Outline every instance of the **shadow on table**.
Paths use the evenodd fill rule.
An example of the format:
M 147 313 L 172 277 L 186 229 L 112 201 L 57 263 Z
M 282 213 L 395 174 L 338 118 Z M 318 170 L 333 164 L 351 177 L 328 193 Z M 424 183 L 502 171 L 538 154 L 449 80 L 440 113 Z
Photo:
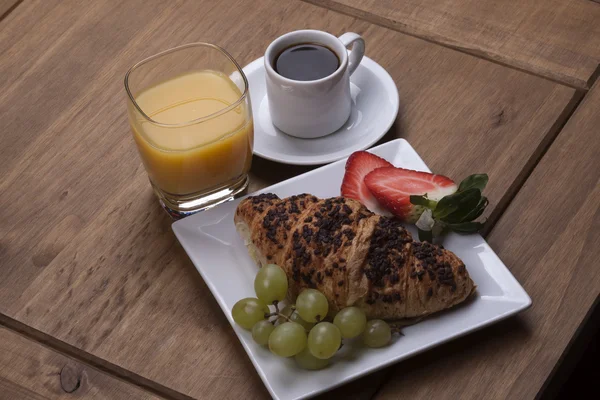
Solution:
M 250 172 L 251 176 L 250 184 L 248 190 L 249 193 L 307 172 L 319 167 L 321 165 L 311 166 L 307 166 L 289 165 L 267 160 L 257 156 L 253 157 L 253 164 Z
M 501 347 L 509 349 L 518 347 L 519 343 L 527 340 L 532 335 L 531 329 L 523 318 L 516 316 L 460 338 L 434 348 L 382 370 L 359 379 L 316 398 L 319 399 L 333 398 L 362 399 L 372 398 L 381 388 L 393 379 L 409 382 L 411 378 L 415 378 L 420 375 L 427 376 L 434 365 L 444 364 L 452 364 L 452 368 L 460 369 L 463 362 L 467 362 L 470 358 L 477 357 L 482 358 L 477 354 L 489 349 Z M 418 381 L 420 385 L 427 380 L 421 377 Z M 446 365 L 442 369 L 451 368 Z M 436 368 L 436 372 L 440 372 L 440 368 Z

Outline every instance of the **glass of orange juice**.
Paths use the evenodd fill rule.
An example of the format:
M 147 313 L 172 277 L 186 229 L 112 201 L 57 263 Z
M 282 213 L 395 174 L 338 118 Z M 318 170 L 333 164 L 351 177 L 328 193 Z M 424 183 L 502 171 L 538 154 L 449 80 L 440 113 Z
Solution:
M 180 218 L 231 199 L 247 187 L 253 147 L 253 120 L 247 80 L 241 68 L 225 50 L 218 46 L 206 43 L 193 43 L 168 50 L 148 58 L 134 65 L 126 74 L 125 83 L 129 121 L 137 147 L 153 188 L 162 206 L 175 218 Z

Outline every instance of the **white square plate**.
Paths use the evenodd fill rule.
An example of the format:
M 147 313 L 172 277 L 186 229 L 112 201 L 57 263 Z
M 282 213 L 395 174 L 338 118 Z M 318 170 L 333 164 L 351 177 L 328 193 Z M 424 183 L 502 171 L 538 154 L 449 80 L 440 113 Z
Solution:
M 248 255 L 245 246 L 235 230 L 233 216 L 240 198 L 173 223 L 174 232 L 215 297 L 243 345 L 262 380 L 274 398 L 284 400 L 307 398 L 338 386 L 445 342 L 493 323 L 524 310 L 531 305 L 531 299 L 481 236 L 449 234 L 442 244 L 463 260 L 477 288 L 476 297 L 462 306 L 435 315 L 417 324 L 403 329 L 404 337 L 395 337 L 389 346 L 379 349 L 363 349 L 359 343 L 350 343 L 341 349 L 332 365 L 322 371 L 305 371 L 297 367 L 292 359 L 282 359 L 271 354 L 269 350 L 254 343 L 250 333 L 236 325 L 231 316 L 231 308 L 241 298 L 254 296 L 253 281 L 258 268 Z M 338 196 L 346 160 L 341 160 L 264 189 L 259 192 L 273 192 L 281 198 L 305 192 L 322 198 Z M 414 150 L 404 139 L 398 139 L 369 150 L 397 166 L 417 170 L 430 171 Z M 416 236 L 412 226 L 408 229 Z

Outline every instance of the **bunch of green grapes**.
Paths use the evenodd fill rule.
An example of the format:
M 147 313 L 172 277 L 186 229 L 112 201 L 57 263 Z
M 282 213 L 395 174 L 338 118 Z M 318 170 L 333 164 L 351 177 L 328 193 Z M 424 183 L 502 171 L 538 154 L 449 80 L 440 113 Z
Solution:
M 299 294 L 294 305 L 287 305 L 281 311 L 278 304 L 287 296 L 288 282 L 285 272 L 276 264 L 269 264 L 261 268 L 257 274 L 254 283 L 256 298 L 245 298 L 237 302 L 232 309 L 232 316 L 235 322 L 246 330 L 251 330 L 253 339 L 257 344 L 268 347 L 273 354 L 283 357 L 294 357 L 300 367 L 310 370 L 316 370 L 324 368 L 341 347 L 343 339 L 351 339 L 362 335 L 362 341 L 366 346 L 374 348 L 383 347 L 390 342 L 392 332 L 390 326 L 383 320 L 367 320 L 365 312 L 357 307 L 348 307 L 341 310 L 336 314 L 331 322 L 327 320 L 329 311 L 328 301 L 324 294 L 315 289 L 306 289 Z M 276 312 L 271 312 L 269 305 L 274 306 Z

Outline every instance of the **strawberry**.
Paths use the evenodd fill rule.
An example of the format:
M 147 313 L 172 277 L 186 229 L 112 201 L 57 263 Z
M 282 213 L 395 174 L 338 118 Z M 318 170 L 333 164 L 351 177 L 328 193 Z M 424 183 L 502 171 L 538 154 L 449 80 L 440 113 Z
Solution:
M 341 192 L 342 196 L 359 201 L 370 210 L 377 213 L 391 215 L 380 208 L 377 201 L 365 184 L 364 179 L 367 174 L 378 168 L 384 167 L 394 169 L 393 165 L 387 161 L 375 155 L 365 151 L 356 151 L 348 158 L 345 169 L 345 173 L 341 188 Z
M 416 205 L 411 203 L 411 195 L 426 195 L 426 200 L 436 202 L 448 195 L 455 193 L 459 187 L 452 180 L 444 176 L 400 168 L 390 167 L 383 167 L 374 170 L 365 176 L 364 181 L 366 186 L 381 205 L 390 211 L 401 220 L 410 223 L 415 223 L 419 218 L 425 209 L 426 205 Z

